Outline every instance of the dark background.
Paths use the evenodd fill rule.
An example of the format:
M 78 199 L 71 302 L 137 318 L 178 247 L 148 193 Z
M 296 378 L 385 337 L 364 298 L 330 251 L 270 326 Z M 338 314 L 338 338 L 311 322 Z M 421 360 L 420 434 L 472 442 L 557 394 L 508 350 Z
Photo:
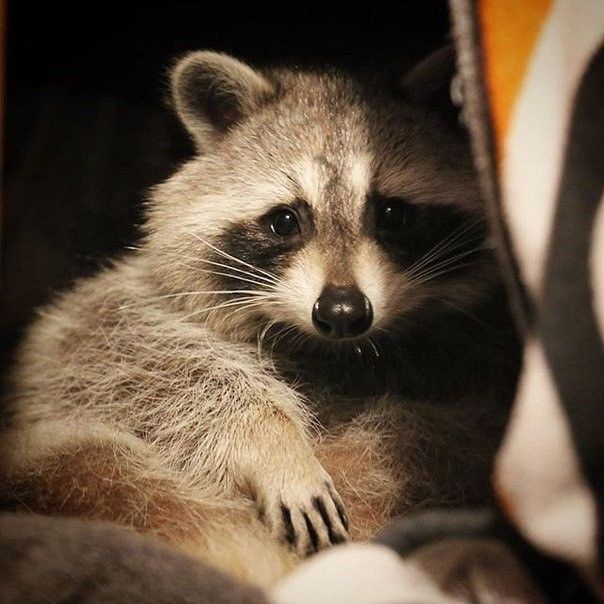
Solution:
M 2 282 L 0 334 L 4 359 L 37 306 L 47 301 L 52 291 L 97 268 L 100 260 L 134 242 L 145 190 L 171 173 L 177 164 L 193 152 L 189 142 L 170 112 L 166 98 L 166 72 L 174 58 L 188 50 L 205 48 L 225 51 L 257 64 L 293 62 L 301 65 L 334 64 L 346 69 L 377 69 L 394 61 L 410 64 L 446 41 L 449 20 L 445 0 L 404 1 L 390 7 L 373 3 L 349 4 L 339 9 L 308 4 L 241 7 L 233 3 L 176 2 L 154 3 L 81 3 L 79 7 L 68 3 L 15 0 L 8 3 L 7 102 L 2 229 Z

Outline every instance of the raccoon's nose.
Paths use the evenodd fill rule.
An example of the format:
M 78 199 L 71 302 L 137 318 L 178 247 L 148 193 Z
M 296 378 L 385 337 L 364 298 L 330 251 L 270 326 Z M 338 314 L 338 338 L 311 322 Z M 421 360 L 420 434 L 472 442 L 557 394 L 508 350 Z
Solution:
M 329 285 L 324 290 L 313 306 L 312 318 L 314 326 L 321 335 L 334 339 L 358 337 L 367 331 L 371 325 L 373 318 L 373 311 L 369 299 L 355 287 Z

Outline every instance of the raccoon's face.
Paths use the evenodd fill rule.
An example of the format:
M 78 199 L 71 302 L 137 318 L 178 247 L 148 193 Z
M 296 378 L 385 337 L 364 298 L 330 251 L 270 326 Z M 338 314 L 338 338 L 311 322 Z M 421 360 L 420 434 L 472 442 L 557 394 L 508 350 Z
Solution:
M 398 90 L 358 81 L 338 73 L 307 73 L 283 70 L 261 73 L 227 56 L 199 51 L 184 58 L 173 71 L 173 95 L 179 115 L 196 140 L 201 154 L 156 190 L 148 221 L 148 241 L 156 278 L 171 302 L 186 311 L 187 320 L 206 322 L 241 339 L 310 335 L 326 342 L 376 337 L 405 327 L 419 311 L 462 310 L 475 303 L 491 285 L 494 265 L 486 241 L 478 194 L 466 146 L 455 123 L 433 108 L 437 102 L 435 92 L 450 81 L 422 66 L 405 80 L 406 100 Z

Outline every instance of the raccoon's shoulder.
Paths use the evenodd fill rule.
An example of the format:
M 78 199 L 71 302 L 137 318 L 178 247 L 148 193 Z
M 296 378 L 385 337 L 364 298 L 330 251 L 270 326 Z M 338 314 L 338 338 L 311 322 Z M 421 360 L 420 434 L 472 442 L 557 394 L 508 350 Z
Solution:
M 34 353 L 54 354 L 57 343 L 63 342 L 65 346 L 73 346 L 78 337 L 88 337 L 101 326 L 107 327 L 109 322 L 118 323 L 122 317 L 130 319 L 132 314 L 126 312 L 129 307 L 151 295 L 151 289 L 144 275 L 142 264 L 145 260 L 136 256 L 129 256 L 113 261 L 107 262 L 96 274 L 78 279 L 53 297 L 52 301 L 37 309 L 35 318 L 27 330 L 21 347 L 19 357 L 26 357 Z

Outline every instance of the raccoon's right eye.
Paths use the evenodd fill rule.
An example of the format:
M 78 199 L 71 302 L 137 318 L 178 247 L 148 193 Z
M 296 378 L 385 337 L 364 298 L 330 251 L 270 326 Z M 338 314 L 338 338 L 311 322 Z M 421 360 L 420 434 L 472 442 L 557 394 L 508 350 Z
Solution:
M 300 233 L 300 227 L 296 213 L 292 210 L 285 208 L 278 210 L 271 215 L 270 222 L 270 230 L 276 235 L 283 238 L 290 238 Z
M 408 204 L 402 200 L 384 199 L 379 205 L 376 214 L 376 223 L 378 230 L 387 233 L 396 233 L 408 223 L 412 212 Z
M 403 199 L 395 198 L 377 197 L 375 200 L 375 226 L 378 237 L 387 240 L 397 240 L 407 231 L 413 228 L 417 221 L 418 217 L 418 210 L 417 206 L 410 203 Z

